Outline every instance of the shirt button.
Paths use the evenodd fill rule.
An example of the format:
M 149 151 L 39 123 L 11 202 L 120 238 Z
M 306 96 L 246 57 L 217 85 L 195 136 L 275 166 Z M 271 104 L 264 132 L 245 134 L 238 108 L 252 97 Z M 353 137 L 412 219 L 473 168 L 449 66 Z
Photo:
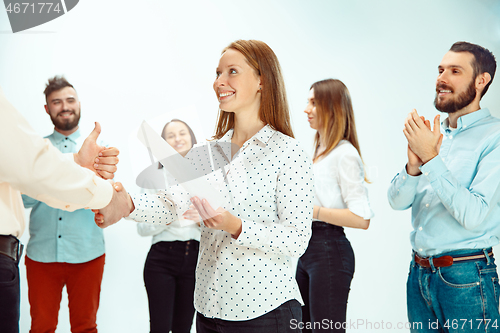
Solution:
M 422 252 L 424 250 L 421 248 L 420 247 L 419 252 Z
M 429 207 L 429 204 L 424 205 L 427 207 Z
M 59 216 L 59 220 L 62 220 L 61 216 L 60 218 Z
M 419 227 L 420 232 L 422 230 L 424 229 L 421 227 Z
M 59 235 L 58 238 L 61 238 L 63 236 Z
M 452 139 L 454 137 L 451 135 L 450 134 L 449 139 Z
M 461 127 L 465 129 L 467 126 L 468 125 L 464 125 Z
M 426 171 L 424 175 L 427 176 L 428 176 L 429 173 L 427 172 Z
M 403 178 L 404 181 L 406 178 L 406 176 L 401 177 Z

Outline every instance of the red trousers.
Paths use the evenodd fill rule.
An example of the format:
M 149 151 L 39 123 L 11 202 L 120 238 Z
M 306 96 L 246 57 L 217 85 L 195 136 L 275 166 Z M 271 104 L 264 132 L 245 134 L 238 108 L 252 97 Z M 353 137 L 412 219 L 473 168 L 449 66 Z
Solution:
M 62 295 L 62 289 L 66 285 L 67 290 L 71 332 L 76 333 L 97 333 L 96 316 L 99 305 L 100 291 L 105 259 L 105 254 L 95 259 L 85 263 L 76 264 L 64 263 L 45 263 L 37 262 L 25 257 L 28 287 L 28 295 L 30 306 L 30 312 L 32 320 L 30 333 L 55 333 L 58 321 L 58 316 Z

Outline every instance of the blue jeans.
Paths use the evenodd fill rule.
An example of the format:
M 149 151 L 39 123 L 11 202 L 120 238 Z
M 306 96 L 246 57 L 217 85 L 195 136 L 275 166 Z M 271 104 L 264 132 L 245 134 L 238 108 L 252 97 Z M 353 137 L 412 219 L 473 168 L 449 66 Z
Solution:
M 144 280 L 148 296 L 150 319 L 150 333 L 156 333 L 170 332 L 175 333 L 190 333 L 195 310 L 193 303 L 195 284 L 195 272 L 199 249 L 199 242 L 195 240 L 189 241 L 173 241 L 167 242 L 163 241 L 153 244 L 148 254 L 144 269 Z
M 412 326 L 411 332 L 461 332 L 483 332 L 487 333 L 500 331 L 500 324 L 499 303 L 500 291 L 496 266 L 493 256 L 481 259 L 461 262 L 454 262 L 452 266 L 436 268 L 437 267 L 424 268 L 412 261 L 407 283 L 407 305 L 409 322 Z M 476 250 L 461 250 L 445 253 L 439 255 L 465 256 L 479 254 L 490 251 L 492 249 Z
M 313 222 L 311 239 L 308 248 L 298 262 L 296 278 L 305 304 L 303 310 L 304 332 L 345 332 L 345 327 L 347 303 L 350 286 L 353 277 L 355 262 L 354 253 L 350 243 L 345 236 L 343 228 L 323 222 Z
M 19 333 L 20 302 L 20 286 L 18 262 L 4 255 L 0 254 L 0 332 L 5 333 Z
M 238 321 L 231 321 L 214 318 L 208 318 L 197 312 L 196 325 L 196 333 L 276 333 L 301 332 L 297 324 L 302 321 L 300 303 L 296 300 L 289 300 L 277 308 L 259 317 L 250 320 Z

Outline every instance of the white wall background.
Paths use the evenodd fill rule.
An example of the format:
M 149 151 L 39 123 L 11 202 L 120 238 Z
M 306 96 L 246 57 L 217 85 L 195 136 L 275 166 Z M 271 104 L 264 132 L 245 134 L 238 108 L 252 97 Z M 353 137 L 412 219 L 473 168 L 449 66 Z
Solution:
M 309 87 L 314 81 L 331 77 L 342 79 L 352 93 L 362 153 L 373 183 L 369 188 L 371 203 L 376 215 L 368 231 L 349 230 L 348 234 L 356 254 L 356 270 L 349 301 L 348 320 L 366 320 L 373 324 L 406 322 L 405 286 L 411 250 L 409 242 L 410 211 L 396 212 L 389 207 L 385 194 L 391 178 L 404 167 L 406 159 L 406 141 L 402 133 L 403 120 L 413 107 L 431 120 L 437 112 L 432 105 L 437 65 L 454 41 L 465 40 L 485 46 L 500 58 L 500 2 L 494 0 L 388 1 L 286 0 L 221 1 L 217 0 L 176 1 L 109 1 L 83 0 L 69 13 L 51 22 L 24 32 L 12 34 L 6 12 L 0 9 L 0 85 L 9 99 L 42 136 L 52 132 L 51 119 L 45 114 L 43 89 L 46 80 L 56 74 L 64 74 L 75 86 L 82 102 L 82 121 L 90 130 L 92 121 L 99 121 L 103 128 L 103 139 L 121 149 L 121 160 L 116 177 L 130 191 L 136 191 L 133 162 L 139 155 L 130 149 L 129 138 L 143 119 L 153 119 L 167 112 L 187 107 L 194 108 L 207 138 L 214 132 L 217 104 L 211 87 L 221 49 L 235 39 L 260 39 L 269 44 L 277 54 L 284 71 L 295 135 L 311 153 L 313 133 L 303 113 Z M 142 268 L 150 243 L 149 239 L 138 236 L 134 222 L 123 221 L 105 231 L 107 253 L 98 320 L 99 332 L 148 332 L 147 296 L 142 281 Z M 20 265 L 22 277 L 21 332 L 28 332 L 30 321 L 24 262 Z M 500 117 L 500 79 L 496 79 L 481 104 Z M 67 302 L 63 301 L 58 332 L 69 332 Z M 376 329 L 361 325 L 349 332 L 372 332 Z M 27 231 L 21 240 L 26 243 L 29 236 Z M 407 332 L 393 328 L 392 332 Z

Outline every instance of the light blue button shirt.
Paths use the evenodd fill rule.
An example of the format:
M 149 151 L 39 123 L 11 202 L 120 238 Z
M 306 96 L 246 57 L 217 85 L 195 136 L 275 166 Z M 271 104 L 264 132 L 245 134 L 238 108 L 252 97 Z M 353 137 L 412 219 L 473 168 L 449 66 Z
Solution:
M 420 167 L 422 174 L 415 177 L 408 175 L 405 168 L 393 180 L 388 192 L 388 199 L 393 209 L 402 210 L 412 207 L 412 225 L 414 230 L 409 234 L 413 249 L 423 256 L 430 256 L 457 249 L 479 249 L 491 247 L 499 243 L 500 229 L 500 119 L 491 116 L 487 108 L 459 117 L 455 131 L 450 128 L 447 119 L 442 122 L 441 131 L 444 135 L 439 155 Z
M 94 214 L 89 210 L 82 209 L 70 212 L 52 208 L 23 194 L 23 201 L 26 208 L 32 207 L 29 225 L 30 238 L 27 247 L 27 256 L 32 260 L 45 263 L 50 262 L 83 263 L 94 259 L 104 254 L 104 242 L 103 231 L 94 223 Z M 67 137 L 56 131 L 47 137 L 55 147 L 64 153 L 77 153 L 85 138 L 80 136 L 80 131 L 78 130 Z

